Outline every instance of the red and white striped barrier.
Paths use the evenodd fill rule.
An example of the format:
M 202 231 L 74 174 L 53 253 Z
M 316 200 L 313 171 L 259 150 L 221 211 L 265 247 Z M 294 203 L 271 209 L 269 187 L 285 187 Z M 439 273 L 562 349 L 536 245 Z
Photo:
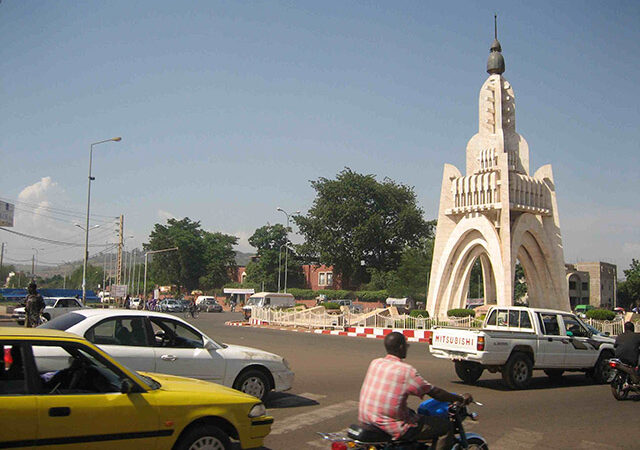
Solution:
M 402 334 L 411 342 L 428 342 L 428 336 L 429 330 L 398 329 L 386 328 L 356 327 L 348 327 L 345 331 L 335 330 L 323 330 L 317 329 L 312 332 L 320 334 L 370 338 L 383 338 L 392 332 L 398 332 Z
M 401 333 L 411 342 L 428 342 L 428 337 L 431 332 L 430 330 L 399 329 L 385 328 L 361 327 L 349 327 L 344 330 L 310 329 L 289 327 L 275 327 L 281 330 L 302 332 L 329 335 L 369 338 L 383 338 L 390 333 L 395 331 Z M 256 319 L 250 319 L 249 322 L 226 322 L 225 325 L 234 326 L 258 326 L 269 325 L 268 322 Z

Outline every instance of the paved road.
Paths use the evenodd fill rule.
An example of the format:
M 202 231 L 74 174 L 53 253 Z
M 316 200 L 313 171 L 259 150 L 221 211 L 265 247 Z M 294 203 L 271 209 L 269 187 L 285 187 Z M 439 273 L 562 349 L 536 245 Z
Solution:
M 456 392 L 469 392 L 486 406 L 474 409 L 480 413 L 480 422 L 466 421 L 467 428 L 483 435 L 488 439 L 491 449 L 587 449 L 640 448 L 640 432 L 637 427 L 640 401 L 617 402 L 613 398 L 607 385 L 594 385 L 582 374 L 568 374 L 559 384 L 554 384 L 541 372 L 536 372 L 530 390 L 512 391 L 505 389 L 498 374 L 485 373 L 477 386 L 465 386 L 458 381 L 451 363 L 431 357 L 426 344 L 411 343 L 407 360 L 430 382 Z M 286 393 L 274 393 L 267 402 L 268 410 L 276 419 L 271 433 L 264 442 L 268 449 L 313 448 L 330 448 L 314 433 L 340 431 L 357 420 L 357 405 L 360 386 L 370 360 L 385 353 L 381 340 L 312 334 L 259 328 L 223 326 L 225 320 L 241 317 L 238 313 L 204 314 L 192 323 L 214 338 L 228 343 L 252 346 L 279 354 L 287 358 L 296 374 L 293 389 Z M 415 407 L 419 403 L 417 399 L 410 404 Z
M 465 386 L 458 381 L 451 363 L 431 357 L 426 344 L 411 343 L 407 360 L 430 382 L 454 392 L 469 392 L 486 406 L 474 409 L 480 413 L 480 422 L 465 421 L 466 428 L 487 437 L 491 450 L 532 449 L 640 449 L 640 434 L 638 430 L 639 396 L 633 401 L 618 402 L 613 399 L 608 386 L 592 384 L 583 374 L 570 374 L 557 384 L 552 384 L 543 373 L 536 372 L 530 389 L 523 391 L 509 391 L 502 385 L 499 374 L 484 373 L 477 386 Z M 275 417 L 275 423 L 264 447 L 271 450 L 330 448 L 314 433 L 340 431 L 357 420 L 357 405 L 360 387 L 370 360 L 384 354 L 382 340 L 312 334 L 259 328 L 225 326 L 224 322 L 231 319 L 240 320 L 240 313 L 203 314 L 192 323 L 214 339 L 227 343 L 252 346 L 279 354 L 287 358 L 296 374 L 293 388 L 288 393 L 273 393 L 266 402 L 269 413 Z M 420 402 L 415 398 L 409 405 L 415 408 Z

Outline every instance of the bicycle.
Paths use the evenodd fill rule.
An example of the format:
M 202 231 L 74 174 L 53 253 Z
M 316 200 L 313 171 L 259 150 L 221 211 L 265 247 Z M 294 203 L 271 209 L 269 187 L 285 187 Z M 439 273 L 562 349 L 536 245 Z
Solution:
M 195 305 L 192 306 L 188 307 L 185 311 L 185 318 L 187 319 L 190 317 L 196 320 L 199 316 L 199 307 Z

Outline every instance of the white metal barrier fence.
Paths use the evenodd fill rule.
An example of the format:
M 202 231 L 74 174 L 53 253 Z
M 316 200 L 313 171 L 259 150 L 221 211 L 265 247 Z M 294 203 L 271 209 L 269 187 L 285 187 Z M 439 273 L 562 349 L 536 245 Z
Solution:
M 591 319 L 583 319 L 584 322 L 588 324 L 602 332 L 607 333 L 611 336 L 616 336 L 623 333 L 624 329 L 624 319 L 622 318 L 612 321 L 604 321 Z M 636 323 L 636 328 L 638 325 Z
M 442 319 L 434 318 L 419 318 L 406 315 L 391 316 L 382 314 L 341 312 L 320 312 L 303 309 L 293 311 L 264 308 L 252 308 L 252 319 L 275 325 L 314 328 L 327 328 L 340 329 L 351 327 L 390 328 L 399 329 L 429 329 L 435 326 L 449 326 L 465 328 L 478 328 L 482 327 L 482 321 L 471 317 Z M 589 319 L 584 319 L 584 322 L 605 333 L 614 336 L 622 333 L 624 320 L 604 321 Z
M 265 308 L 253 308 L 252 313 L 252 319 L 274 325 L 319 328 L 336 328 L 359 327 L 409 329 L 429 329 L 437 325 L 469 328 L 480 327 L 482 322 L 471 317 L 459 318 L 452 318 L 447 320 L 415 317 L 407 315 L 390 316 L 381 314 L 341 312 L 337 313 L 321 312 L 306 310 L 287 311 Z

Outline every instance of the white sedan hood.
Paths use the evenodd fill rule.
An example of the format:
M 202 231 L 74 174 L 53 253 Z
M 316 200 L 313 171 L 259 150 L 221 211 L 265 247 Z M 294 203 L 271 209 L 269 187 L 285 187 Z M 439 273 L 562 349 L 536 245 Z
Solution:
M 228 347 L 217 350 L 218 353 L 228 360 L 231 359 L 236 359 L 260 361 L 270 361 L 282 363 L 283 359 L 282 357 L 272 353 L 253 348 L 230 344 L 224 344 Z

